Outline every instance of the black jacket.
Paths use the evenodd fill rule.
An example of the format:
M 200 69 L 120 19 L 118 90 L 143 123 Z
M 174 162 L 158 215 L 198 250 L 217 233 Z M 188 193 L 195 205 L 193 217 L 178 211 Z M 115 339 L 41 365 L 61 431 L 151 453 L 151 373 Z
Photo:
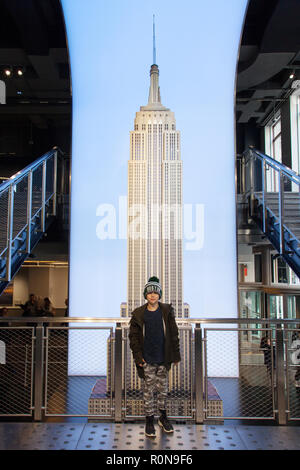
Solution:
M 168 371 L 169 370 L 172 362 L 178 362 L 181 360 L 180 353 L 178 328 L 175 319 L 174 309 L 171 304 L 159 303 L 162 313 L 165 337 L 165 365 Z M 139 377 L 144 378 L 144 369 L 137 364 L 142 363 L 143 355 L 144 329 L 144 313 L 148 305 L 147 303 L 132 312 L 132 317 L 130 321 L 129 339 L 131 348 Z

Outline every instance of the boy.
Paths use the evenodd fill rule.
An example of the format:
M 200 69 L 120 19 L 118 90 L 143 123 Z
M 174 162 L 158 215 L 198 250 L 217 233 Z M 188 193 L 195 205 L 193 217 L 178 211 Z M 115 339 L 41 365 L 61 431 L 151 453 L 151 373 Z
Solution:
M 145 434 L 150 437 L 155 437 L 154 418 L 154 399 L 153 394 L 155 389 L 157 389 L 157 402 L 160 413 L 158 423 L 166 433 L 173 432 L 173 428 L 166 415 L 167 379 L 168 372 L 172 363 L 176 364 L 180 361 L 179 338 L 177 326 L 172 305 L 158 302 L 162 295 L 162 291 L 161 286 L 157 277 L 150 277 L 148 283 L 145 285 L 144 294 L 147 303 L 133 311 L 130 323 L 130 328 L 129 335 L 130 345 L 136 365 L 139 377 L 143 379 L 144 405 L 145 409 L 146 421 Z

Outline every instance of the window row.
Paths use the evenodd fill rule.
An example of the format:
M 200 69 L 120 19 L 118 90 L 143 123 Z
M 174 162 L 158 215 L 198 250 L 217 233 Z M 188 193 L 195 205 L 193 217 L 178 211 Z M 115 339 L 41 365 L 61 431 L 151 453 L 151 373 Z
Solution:
M 165 125 L 164 123 L 164 130 L 176 130 L 176 125 L 173 123 L 169 125 L 167 122 Z M 139 130 L 146 131 L 146 124 L 141 124 L 139 127 L 139 124 L 135 124 L 134 126 L 134 130 L 137 131 Z M 152 124 L 154 125 L 148 124 L 147 128 L 149 133 L 150 132 L 151 132 L 153 128 L 153 132 L 157 132 L 157 124 Z M 162 124 L 159 124 L 159 131 L 162 132 Z

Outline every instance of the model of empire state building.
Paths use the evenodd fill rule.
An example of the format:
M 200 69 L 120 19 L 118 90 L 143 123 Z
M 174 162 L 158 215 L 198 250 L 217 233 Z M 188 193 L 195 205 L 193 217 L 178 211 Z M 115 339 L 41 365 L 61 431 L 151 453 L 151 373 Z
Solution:
M 146 302 L 143 293 L 145 284 L 151 276 L 157 276 L 160 280 L 163 292 L 161 302 L 172 303 L 177 319 L 183 319 L 189 316 L 189 307 L 183 301 L 182 246 L 182 167 L 180 143 L 180 133 L 176 128 L 175 114 L 162 104 L 159 83 L 159 69 L 156 63 L 155 28 L 153 23 L 153 64 L 150 70 L 150 86 L 147 106 L 141 106 L 135 117 L 134 130 L 130 132 L 130 158 L 128 164 L 128 213 L 127 248 L 128 252 L 127 271 L 127 304 L 121 304 L 121 316 L 130 317 L 133 310 Z M 182 360 L 178 366 L 172 367 L 169 377 L 169 391 L 176 389 L 177 391 L 190 390 L 190 375 L 186 368 L 191 364 L 189 331 L 180 331 L 181 354 Z M 141 382 L 138 377 L 127 340 L 126 389 L 132 391 L 132 400 L 135 392 L 141 389 Z M 132 411 L 139 411 L 132 402 Z
M 193 334 L 191 326 L 186 320 L 189 316 L 189 305 L 183 302 L 182 229 L 182 164 L 180 150 L 180 133 L 177 129 L 174 113 L 162 105 L 159 84 L 159 70 L 156 62 L 155 39 L 155 27 L 153 23 L 153 64 L 150 70 L 150 88 L 147 106 L 141 106 L 135 117 L 134 130 L 130 132 L 130 158 L 128 164 L 128 190 L 127 239 L 128 261 L 127 302 L 121 303 L 121 317 L 128 318 L 128 323 L 134 309 L 146 303 L 143 294 L 145 285 L 151 275 L 158 277 L 162 286 L 162 297 L 159 301 L 173 304 L 179 328 L 181 363 L 170 368 L 168 395 L 166 402 L 167 412 L 169 417 L 193 418 L 195 406 L 195 395 L 194 384 L 192 380 L 194 367 Z M 114 370 L 115 344 L 114 334 L 112 332 L 107 343 L 107 375 L 104 382 L 100 377 L 93 389 L 89 402 L 89 414 L 111 415 L 114 406 L 114 374 L 122 374 L 122 406 L 123 418 L 127 419 L 144 416 L 142 382 L 139 378 L 129 345 L 129 325 L 122 323 L 123 364 L 120 370 Z M 211 416 L 223 416 L 222 401 L 213 386 L 207 383 L 207 408 Z
M 134 130 L 130 132 L 130 158 L 128 164 L 128 214 L 127 247 L 128 251 L 127 272 L 127 305 L 121 304 L 121 315 L 130 317 L 133 310 L 146 302 L 143 296 L 144 287 L 150 276 L 157 276 L 162 286 L 163 294 L 161 301 L 165 303 L 172 303 L 176 313 L 177 318 L 184 318 L 182 260 L 182 165 L 180 147 L 180 133 L 176 128 L 175 114 L 169 109 L 162 105 L 161 100 L 159 82 L 159 70 L 156 64 L 155 32 L 153 24 L 153 64 L 150 70 L 150 85 L 148 102 L 147 106 L 141 106 L 135 117 Z
M 180 147 L 180 133 L 176 128 L 175 116 L 171 110 L 162 105 L 159 84 L 159 69 L 156 63 L 155 36 L 155 27 L 153 23 L 153 64 L 150 70 L 150 86 L 147 106 L 141 106 L 135 117 L 134 130 L 130 132 L 130 158 L 128 164 L 128 188 L 127 243 L 128 256 L 127 261 L 127 302 L 121 304 L 121 316 L 130 318 L 133 310 L 146 302 L 143 295 L 144 287 L 150 276 L 157 276 L 160 280 L 163 294 L 160 302 L 173 304 L 177 320 L 189 317 L 189 305 L 183 303 L 182 246 L 182 165 Z M 170 405 L 168 414 L 184 416 L 191 413 L 191 402 L 184 397 L 191 395 L 192 339 L 190 326 L 186 324 L 180 327 L 180 336 L 181 362 L 176 367 L 172 366 L 169 376 L 169 385 Z M 126 399 L 126 416 L 143 415 L 143 402 L 140 382 L 129 346 L 128 327 L 124 327 L 124 351 L 125 363 L 123 369 L 123 386 Z M 108 342 L 108 358 L 113 356 L 113 340 Z M 110 382 L 108 373 L 107 392 L 114 386 Z

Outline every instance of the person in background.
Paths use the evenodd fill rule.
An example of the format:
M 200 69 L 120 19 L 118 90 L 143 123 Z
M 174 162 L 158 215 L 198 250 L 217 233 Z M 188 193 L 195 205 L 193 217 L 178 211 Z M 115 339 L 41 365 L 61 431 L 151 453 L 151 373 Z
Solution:
M 65 302 L 66 307 L 65 314 L 64 316 L 67 317 L 69 316 L 69 299 L 67 298 L 66 297 Z
M 8 312 L 7 308 L 4 307 L 0 309 L 0 318 L 6 317 L 8 313 Z M 1 326 L 4 327 L 9 327 L 9 323 L 7 322 L 0 322 L 0 328 Z
M 39 316 L 44 316 L 43 312 L 44 302 L 43 298 L 41 296 L 37 296 L 36 299 L 36 315 Z
M 54 309 L 50 300 L 48 297 L 45 297 L 43 302 L 42 311 L 42 315 L 45 316 L 49 316 L 53 317 L 55 313 L 55 309 Z
M 274 347 L 271 346 L 271 341 L 269 337 L 268 336 L 264 336 L 261 340 L 260 344 L 260 348 L 263 352 L 264 356 L 264 363 L 267 367 L 268 372 L 271 379 L 272 381 L 272 350 L 273 352 L 273 366 L 275 369 L 275 351 Z
M 43 300 L 41 299 L 39 314 L 39 316 L 46 317 L 54 317 L 55 311 L 49 298 L 47 297 L 46 296 Z M 43 323 L 44 328 L 45 327 L 51 326 L 52 324 L 51 324 L 47 322 Z
M 69 300 L 67 297 L 65 300 L 65 305 L 66 307 L 64 316 L 67 317 L 69 317 Z M 61 326 L 68 327 L 69 325 L 69 323 L 62 323 Z
M 38 303 L 35 294 L 30 294 L 29 299 L 24 305 L 22 304 L 20 304 L 20 305 L 23 310 L 23 317 L 32 317 L 37 316 L 38 312 Z

